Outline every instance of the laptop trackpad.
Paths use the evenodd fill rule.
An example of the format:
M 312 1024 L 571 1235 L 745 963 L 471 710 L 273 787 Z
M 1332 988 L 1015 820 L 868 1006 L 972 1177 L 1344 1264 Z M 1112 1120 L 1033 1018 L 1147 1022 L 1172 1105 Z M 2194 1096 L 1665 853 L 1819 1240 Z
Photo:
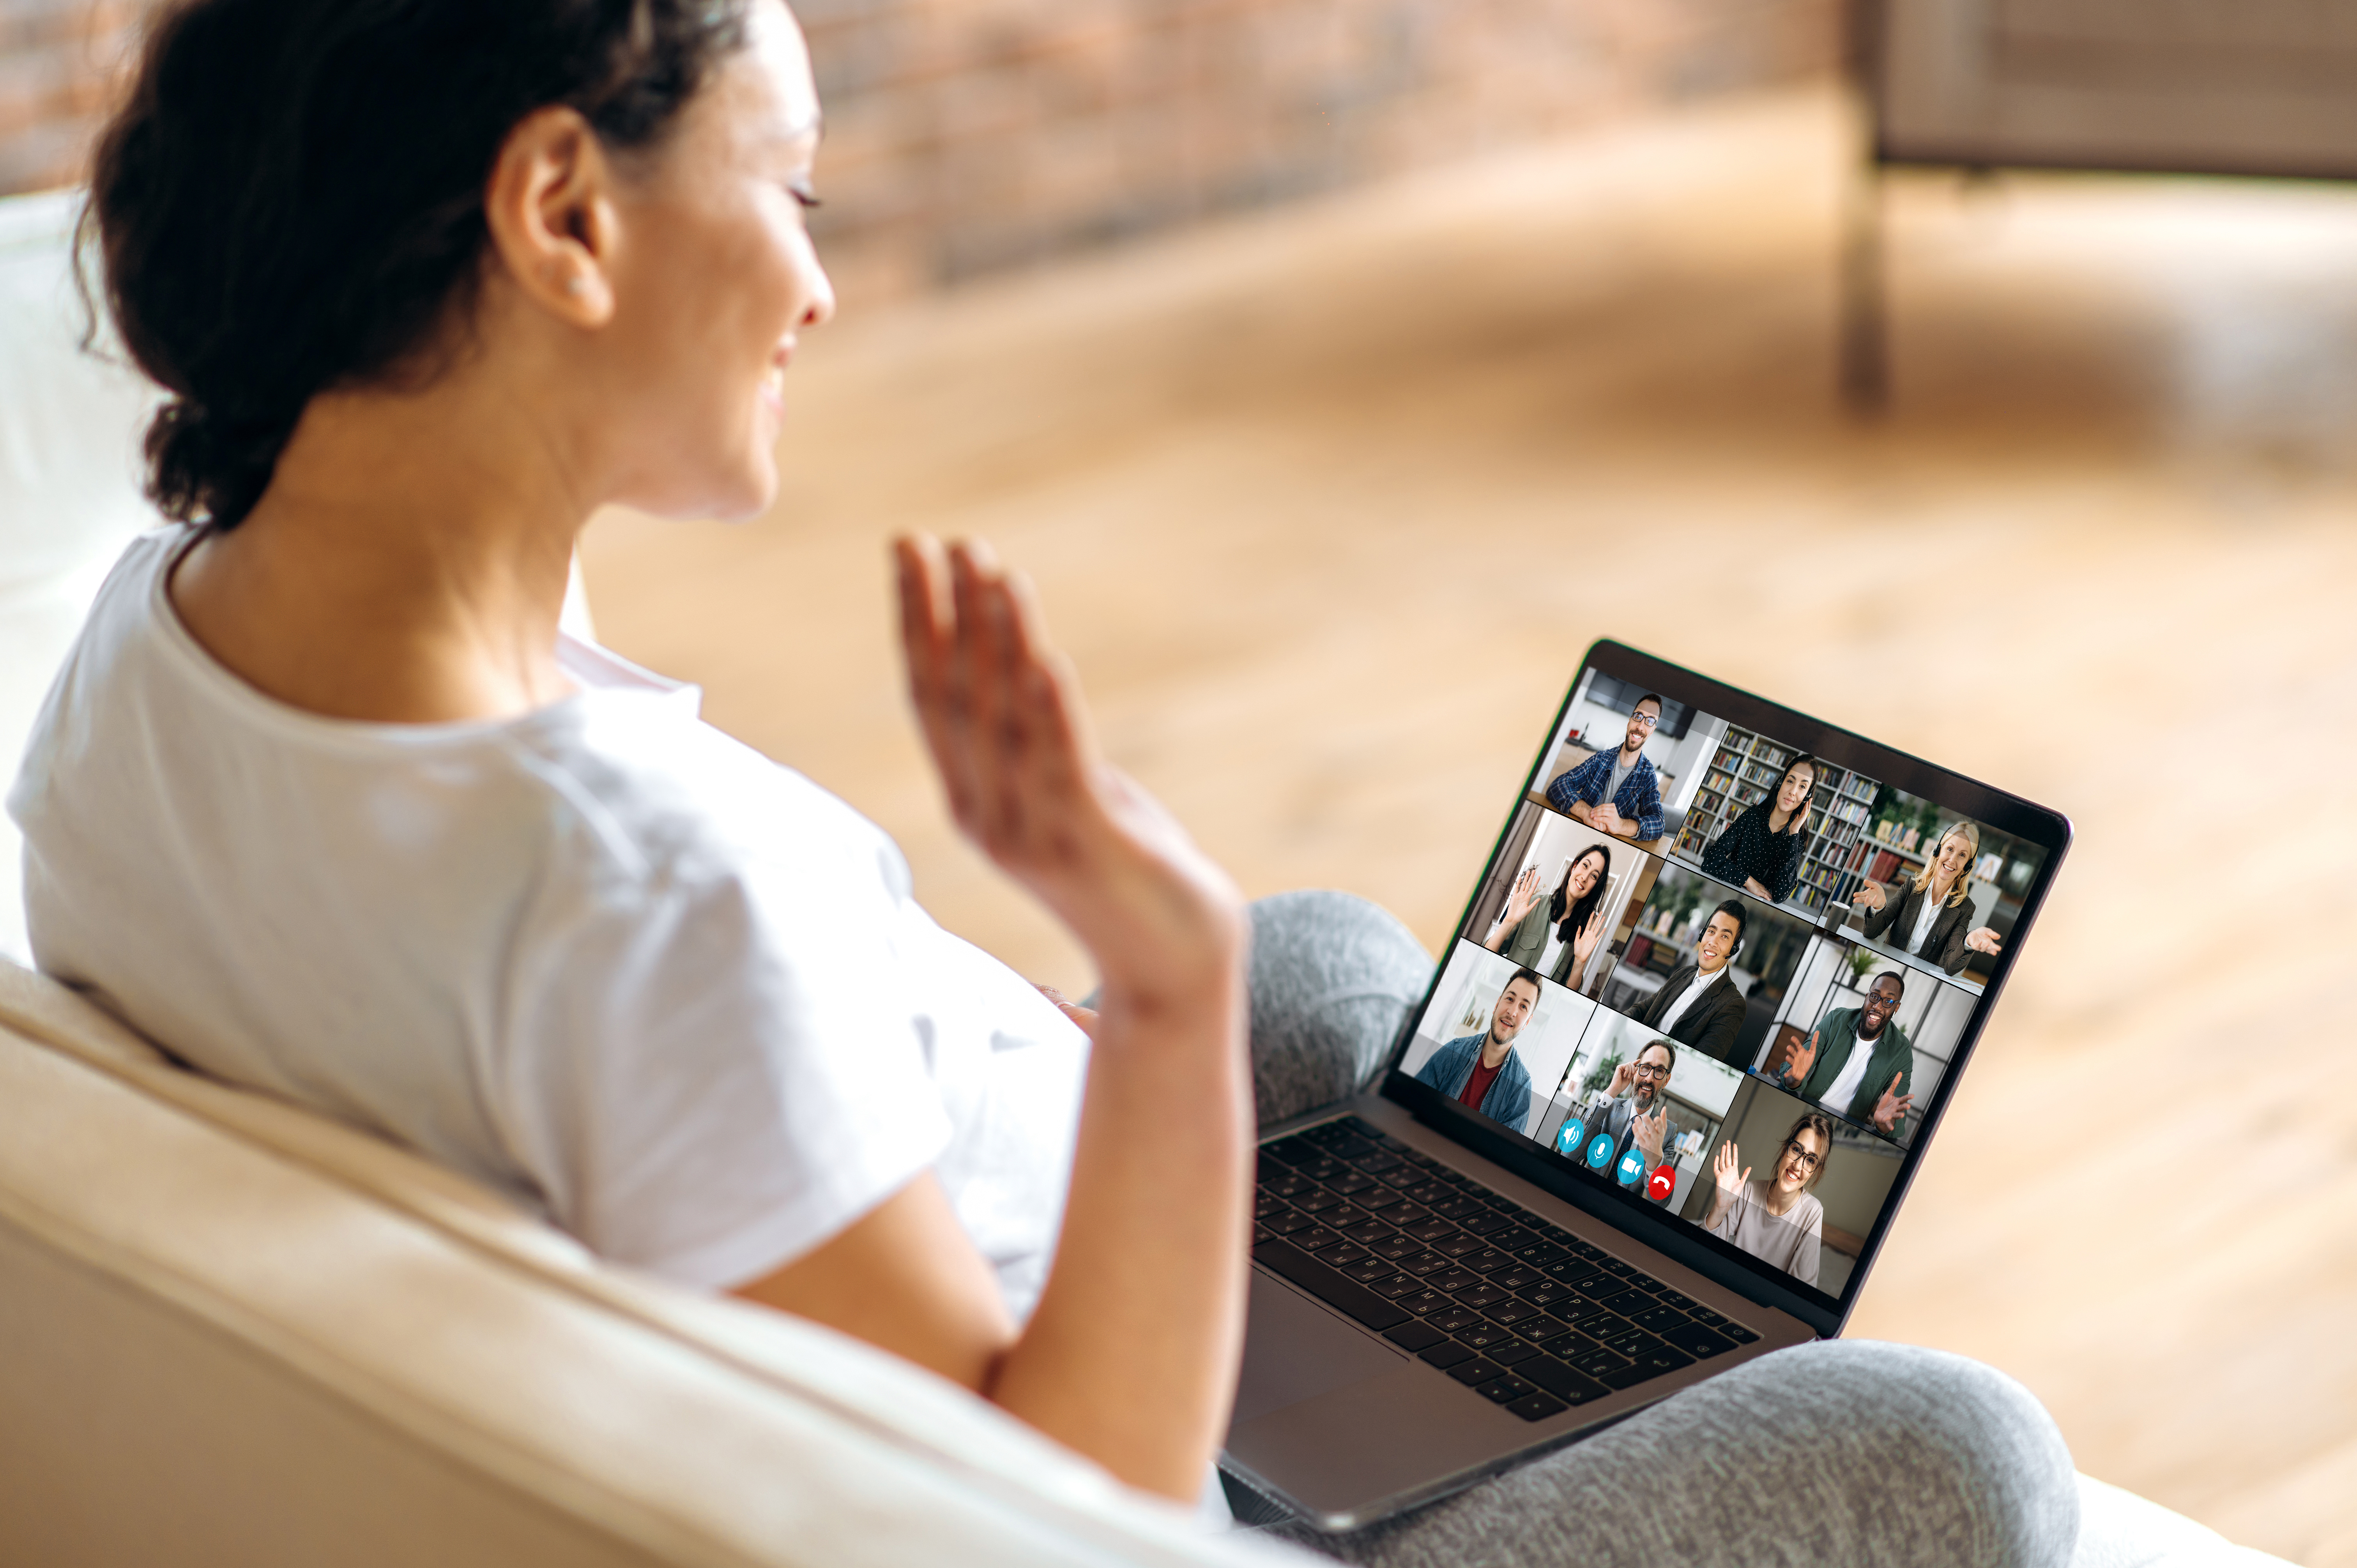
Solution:
M 1232 1430 L 1269 1412 L 1367 1379 L 1394 1372 L 1406 1358 L 1355 1329 L 1331 1313 L 1256 1269 L 1252 1272 L 1247 1336 Z

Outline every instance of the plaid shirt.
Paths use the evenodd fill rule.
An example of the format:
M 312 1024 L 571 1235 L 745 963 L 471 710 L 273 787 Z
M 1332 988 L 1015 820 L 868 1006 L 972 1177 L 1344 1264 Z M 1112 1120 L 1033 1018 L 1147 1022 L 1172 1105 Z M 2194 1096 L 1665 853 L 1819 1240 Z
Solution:
M 1637 823 L 1637 839 L 1650 840 L 1661 837 L 1665 827 L 1653 764 L 1641 754 L 1611 801 L 1620 817 Z M 1575 801 L 1593 806 L 1602 800 L 1620 751 L 1616 748 L 1598 753 L 1550 785 L 1545 799 L 1555 809 L 1567 814 Z

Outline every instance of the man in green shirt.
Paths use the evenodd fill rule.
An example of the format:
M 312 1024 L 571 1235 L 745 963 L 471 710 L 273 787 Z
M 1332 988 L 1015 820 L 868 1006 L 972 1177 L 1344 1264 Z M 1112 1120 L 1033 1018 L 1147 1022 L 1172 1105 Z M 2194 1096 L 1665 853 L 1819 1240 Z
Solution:
M 1898 972 L 1885 972 L 1870 983 L 1864 1007 L 1830 1012 L 1781 1070 L 1783 1088 L 1850 1121 L 1895 1138 L 1911 1104 L 1912 1047 L 1903 1028 L 1891 1020 L 1903 997 L 1905 981 Z

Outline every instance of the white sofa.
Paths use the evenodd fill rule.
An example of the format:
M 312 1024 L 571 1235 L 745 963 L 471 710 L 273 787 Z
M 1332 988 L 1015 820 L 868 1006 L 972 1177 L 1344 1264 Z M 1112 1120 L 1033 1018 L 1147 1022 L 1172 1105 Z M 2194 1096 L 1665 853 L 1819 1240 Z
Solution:
M 584 1565 L 1242 1563 L 1315 1560 L 1242 1534 L 1206 1534 L 1191 1516 L 1134 1493 L 956 1387 L 826 1329 L 620 1272 L 464 1180 L 354 1129 L 193 1075 L 72 993 L 0 957 L 0 1563 L 90 1564 Z M 55 196 L 0 202 L 0 759 L 12 778 L 25 731 L 92 588 L 124 537 L 152 522 L 135 485 L 135 429 L 153 391 L 81 355 L 62 262 L 70 207 Z M 2082 1568 L 2269 1562 L 2134 1496 L 2087 1481 Z M 0 950 L 22 950 L 14 828 L 0 839 Z

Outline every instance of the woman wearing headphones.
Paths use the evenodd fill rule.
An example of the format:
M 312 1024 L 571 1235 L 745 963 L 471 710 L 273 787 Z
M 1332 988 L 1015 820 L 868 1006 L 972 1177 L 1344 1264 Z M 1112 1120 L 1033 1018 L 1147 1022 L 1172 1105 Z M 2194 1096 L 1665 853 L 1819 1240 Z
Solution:
M 1798 875 L 1806 839 L 1810 796 L 1819 772 L 1813 757 L 1803 755 L 1789 762 L 1775 789 L 1731 821 L 1704 852 L 1700 865 L 1706 874 L 1741 887 L 1762 899 L 1778 903 L 1791 897 Z
M 1971 912 L 1969 870 L 1978 853 L 1979 831 L 1970 821 L 1958 821 L 1942 833 L 1932 856 L 1920 874 L 1887 886 L 1867 880 L 1851 897 L 1863 915 L 1860 924 L 1866 936 L 1933 964 L 1951 975 L 1962 971 L 1971 951 L 1995 956 L 2002 950 L 1998 935 L 1988 927 L 1967 929 Z

